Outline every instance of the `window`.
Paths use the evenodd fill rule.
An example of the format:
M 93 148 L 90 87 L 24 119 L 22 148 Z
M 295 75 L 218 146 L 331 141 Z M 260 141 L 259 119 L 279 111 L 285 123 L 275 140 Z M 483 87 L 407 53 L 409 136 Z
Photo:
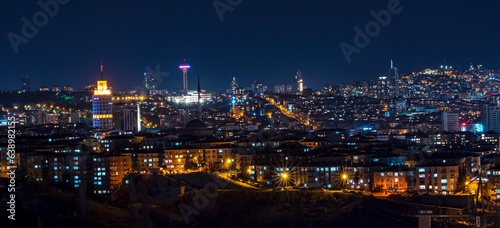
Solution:
M 442 184 L 446 184 L 447 183 L 447 179 L 442 179 L 441 182 Z
M 379 174 L 383 177 L 384 175 L 384 173 Z
M 438 174 L 436 173 L 434 173 L 434 178 L 437 178 L 438 176 Z
M 425 168 L 419 168 L 419 173 L 425 173 Z

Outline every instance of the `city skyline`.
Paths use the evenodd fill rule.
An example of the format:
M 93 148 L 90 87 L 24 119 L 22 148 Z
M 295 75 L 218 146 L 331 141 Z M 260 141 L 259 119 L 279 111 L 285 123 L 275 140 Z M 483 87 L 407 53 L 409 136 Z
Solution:
M 5 22 L 0 31 L 0 122 L 0 221 L 7 227 L 351 227 L 387 228 L 395 227 L 500 227 L 500 56 L 495 52 L 500 48 L 497 12 L 500 2 L 490 0 L 479 2 L 414 0 L 346 1 L 250 1 L 246 0 L 122 1 L 21 0 L 7 2 L 0 9 L 0 19 Z
M 340 42 L 352 44 L 355 33 L 354 27 L 361 27 L 375 19 L 369 11 L 381 12 L 388 5 L 385 1 L 362 4 L 344 3 L 344 10 L 337 9 L 332 3 L 315 4 L 295 2 L 286 5 L 280 4 L 243 2 L 231 12 L 225 12 L 222 22 L 212 4 L 162 3 L 158 6 L 152 3 L 138 5 L 131 3 L 120 5 L 92 2 L 85 4 L 72 1 L 59 6 L 58 10 L 27 44 L 19 44 L 19 51 L 15 53 L 7 35 L 11 32 L 20 35 L 24 23 L 22 17 L 29 18 L 42 9 L 38 4 L 11 3 L 1 14 L 10 22 L 3 30 L 4 34 L 0 48 L 4 54 L 0 62 L 0 74 L 4 76 L 4 82 L 0 87 L 1 91 L 19 87 L 17 77 L 30 74 L 33 88 L 55 85 L 71 85 L 76 88 L 99 77 L 94 66 L 102 59 L 106 64 L 110 81 L 116 81 L 114 88 L 121 90 L 126 90 L 142 84 L 142 76 L 147 66 L 161 65 L 163 71 L 171 73 L 161 88 L 171 90 L 182 87 L 182 80 L 176 67 L 182 59 L 188 59 L 193 66 L 192 75 L 200 75 L 201 83 L 210 91 L 224 91 L 228 86 L 214 81 L 230 81 L 232 77 L 238 77 L 241 85 L 249 85 L 258 79 L 271 87 L 286 80 L 292 84 L 296 69 L 303 70 L 306 87 L 317 89 L 326 84 L 339 84 L 378 78 L 387 74 L 387 61 L 394 59 L 402 73 L 443 64 L 444 58 L 451 65 L 466 69 L 470 62 L 494 69 L 498 68 L 498 57 L 489 51 L 499 44 L 493 41 L 495 30 L 488 36 L 472 36 L 493 22 L 489 13 L 483 13 L 475 17 L 459 15 L 484 9 L 478 4 L 462 4 L 430 3 L 422 1 L 400 1 L 403 10 L 392 18 L 359 54 L 353 54 L 348 64 L 339 47 Z M 419 48 L 405 45 L 417 41 L 422 42 Z M 195 85 L 197 81 L 192 77 L 188 84 Z M 125 12 L 133 8 L 137 10 L 137 14 Z M 141 12 L 151 12 L 139 18 Z M 235 52 L 237 46 L 244 47 Z M 490 7 L 483 10 L 491 10 L 496 7 Z M 479 23 L 483 26 L 469 26 Z M 73 13 L 82 17 L 74 18 Z M 95 15 L 92 19 L 85 15 Z M 75 53 L 79 55 L 66 58 Z M 52 58 L 42 58 L 48 55 Z
M 465 71 L 471 70 L 471 67 L 475 69 L 479 68 L 491 70 L 498 70 L 496 69 L 490 69 L 480 64 L 475 65 L 471 63 L 468 67 L 460 67 L 447 65 L 446 59 L 440 66 L 430 66 L 412 70 L 402 73 L 395 65 L 393 59 L 389 59 L 389 72 L 376 77 L 362 80 L 350 81 L 345 82 L 345 83 L 333 84 L 327 82 L 317 87 L 313 87 L 307 86 L 307 77 L 302 77 L 302 72 L 299 68 L 292 77 L 284 84 L 282 81 L 277 84 L 271 85 L 265 80 L 255 80 L 246 85 L 239 86 L 239 88 L 251 90 L 254 83 L 259 82 L 270 89 L 267 90 L 276 92 L 273 86 L 287 85 L 292 87 L 294 91 L 298 91 L 301 83 L 303 88 L 304 89 L 321 90 L 325 85 L 333 86 L 337 86 L 356 83 L 362 81 L 376 81 L 382 78 L 391 78 L 391 72 L 396 71 L 398 76 L 399 77 L 429 70 L 433 71 L 440 70 L 450 69 Z M 177 92 L 184 93 L 184 77 L 182 72 L 182 68 L 178 67 L 181 71 L 180 75 L 176 75 L 176 73 L 165 72 L 161 71 L 157 72 L 160 68 L 158 63 L 157 69 L 153 69 L 148 65 L 141 78 L 141 85 L 135 85 L 134 87 L 126 88 L 114 89 L 114 91 L 130 91 L 137 90 L 140 92 L 146 92 L 151 89 L 156 90 L 165 90 L 169 92 Z M 24 92 L 29 91 L 41 91 L 41 88 L 61 87 L 70 87 L 76 91 L 79 90 L 84 90 L 86 85 L 95 83 L 93 81 L 89 81 L 82 85 L 62 84 L 56 82 L 55 84 L 44 84 L 38 87 L 34 86 L 31 86 L 31 75 L 28 74 L 19 76 L 18 86 L 4 91 L 20 91 Z M 164 88 L 158 85 L 165 81 L 168 81 L 167 76 L 171 78 L 180 78 L 181 82 L 177 88 L 169 89 Z M 228 85 L 222 84 L 219 89 L 213 90 L 207 90 L 211 92 L 227 92 L 231 90 L 232 84 L 234 79 L 242 79 L 238 77 L 231 77 L 227 84 Z M 191 91 L 195 90 L 194 88 L 190 88 L 186 83 L 187 88 Z M 154 84 L 148 84 L 147 81 L 151 81 L 152 79 Z M 297 76 L 300 72 L 300 84 Z M 29 87 L 26 84 L 26 78 L 28 78 Z M 101 78 L 102 76 L 102 71 L 98 71 Z M 210 78 L 205 78 L 206 81 L 210 81 Z M 103 64 L 101 60 L 101 70 L 102 70 Z M 190 77 L 187 77 L 187 81 L 189 81 Z M 187 61 L 184 58 L 182 62 Z M 119 78 L 116 82 L 120 82 Z

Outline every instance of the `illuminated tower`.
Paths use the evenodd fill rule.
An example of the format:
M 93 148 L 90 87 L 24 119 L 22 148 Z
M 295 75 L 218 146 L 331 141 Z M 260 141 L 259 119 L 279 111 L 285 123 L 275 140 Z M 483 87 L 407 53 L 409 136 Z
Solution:
M 92 97 L 93 117 L 93 127 L 97 129 L 110 129 L 113 127 L 112 114 L 112 109 L 113 103 L 111 91 L 107 86 L 107 81 L 103 80 L 103 66 L 101 62 L 101 80 L 97 82 L 97 86 Z
M 299 70 L 298 70 L 295 76 L 295 78 L 297 85 L 297 92 L 302 93 L 304 88 L 302 74 L 303 73 Z
M 186 62 L 185 58 L 184 61 L 179 67 L 179 69 L 181 69 L 183 73 L 183 94 L 186 95 L 188 94 L 188 88 L 187 73 L 190 68 L 190 65 L 186 63 Z

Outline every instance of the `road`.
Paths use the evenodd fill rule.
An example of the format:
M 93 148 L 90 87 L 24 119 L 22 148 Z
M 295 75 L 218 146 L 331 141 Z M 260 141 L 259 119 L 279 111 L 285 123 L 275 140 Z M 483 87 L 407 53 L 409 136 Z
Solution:
M 263 188 L 256 187 L 240 181 L 234 180 L 228 177 L 229 174 L 227 173 L 218 173 L 217 176 L 222 179 L 232 183 L 239 186 L 246 188 L 248 188 L 258 190 L 263 190 Z

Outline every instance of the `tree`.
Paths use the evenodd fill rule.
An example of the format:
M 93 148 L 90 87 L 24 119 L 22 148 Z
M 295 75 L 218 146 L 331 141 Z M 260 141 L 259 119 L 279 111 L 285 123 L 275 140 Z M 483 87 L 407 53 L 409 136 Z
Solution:
M 466 171 L 464 167 L 460 167 L 459 170 L 458 178 L 457 183 L 456 193 L 466 192 L 467 187 L 467 183 L 469 178 L 467 175 Z
M 358 184 L 360 179 L 359 175 L 359 171 L 355 172 L 354 180 L 353 178 L 354 184 L 358 185 L 356 184 Z
M 375 188 L 374 187 L 373 192 L 381 192 L 382 190 L 382 185 L 378 184 L 377 184 Z
M 197 168 L 197 164 L 191 160 L 187 160 L 185 165 L 185 169 L 188 170 L 193 170 Z

